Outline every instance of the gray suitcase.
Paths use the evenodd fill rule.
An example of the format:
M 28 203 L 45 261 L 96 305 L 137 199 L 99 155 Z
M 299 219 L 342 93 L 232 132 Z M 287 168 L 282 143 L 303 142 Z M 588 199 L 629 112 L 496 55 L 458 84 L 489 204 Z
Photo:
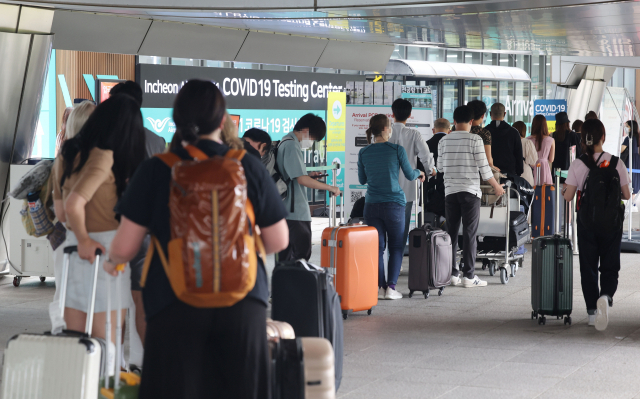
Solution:
M 410 299 L 415 291 L 422 291 L 425 298 L 428 298 L 430 289 L 439 289 L 438 295 L 442 295 L 445 286 L 449 285 L 451 280 L 452 264 L 452 243 L 450 237 L 447 232 L 428 223 L 420 227 L 412 230 L 409 235 L 409 274 L 408 285 L 410 292 Z

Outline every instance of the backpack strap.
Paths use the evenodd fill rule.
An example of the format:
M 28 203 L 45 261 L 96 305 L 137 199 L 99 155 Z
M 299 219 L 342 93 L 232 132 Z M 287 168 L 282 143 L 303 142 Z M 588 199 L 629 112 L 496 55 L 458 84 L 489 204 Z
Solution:
M 619 158 L 613 155 L 612 154 L 610 161 L 610 165 L 608 166 L 615 169 L 617 166 L 617 165 Z
M 185 148 L 189 154 L 194 160 L 198 160 L 201 161 L 209 158 L 209 156 L 201 150 L 195 146 L 193 145 L 187 145 Z
M 165 153 L 158 154 L 154 155 L 161 160 L 170 168 L 171 168 L 177 163 L 183 160 L 182 159 L 182 158 L 176 154 L 171 152 L 167 152 Z
M 229 158 L 236 159 L 240 162 L 246 153 L 246 150 L 242 149 L 242 150 L 229 149 L 225 155 L 225 158 Z
M 169 267 L 166 257 L 158 239 L 152 235 L 151 237 L 151 241 L 146 254 L 141 276 L 140 281 L 140 286 L 144 288 L 148 274 L 150 265 L 155 251 L 157 249 L 161 262 L 167 276 L 171 275 L 170 274 Z

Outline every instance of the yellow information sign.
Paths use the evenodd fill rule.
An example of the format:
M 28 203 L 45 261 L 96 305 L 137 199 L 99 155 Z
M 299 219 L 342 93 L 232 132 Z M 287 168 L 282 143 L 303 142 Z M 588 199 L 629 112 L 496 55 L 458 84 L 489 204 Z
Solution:
M 345 151 L 345 134 L 346 112 L 346 93 L 342 92 L 328 92 L 327 113 L 327 152 Z

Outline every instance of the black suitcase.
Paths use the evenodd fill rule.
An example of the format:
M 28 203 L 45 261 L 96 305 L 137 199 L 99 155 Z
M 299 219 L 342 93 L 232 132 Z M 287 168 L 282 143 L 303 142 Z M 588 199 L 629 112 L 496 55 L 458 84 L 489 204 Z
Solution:
M 336 391 L 339 387 L 342 376 L 343 352 L 343 321 L 339 298 L 334 286 L 332 276 L 324 271 L 325 269 L 308 263 L 303 260 L 283 262 L 277 264 L 272 276 L 272 308 L 271 315 L 273 320 L 288 322 L 293 328 L 297 337 L 319 337 L 328 339 L 333 346 L 335 355 Z
M 527 242 L 530 237 L 530 229 L 526 214 L 518 211 L 510 211 L 509 248 L 519 247 Z M 479 251 L 504 251 L 506 246 L 505 237 L 496 237 L 486 236 L 482 241 L 478 240 L 477 249 Z
M 272 399 L 305 399 L 305 382 L 304 363 L 302 345 L 300 338 L 293 339 L 285 339 L 269 340 L 269 346 L 271 366 L 271 385 Z
M 408 286 L 410 291 L 409 296 L 410 299 L 415 291 L 421 291 L 425 298 L 428 298 L 430 289 L 439 289 L 438 295 L 442 295 L 444 287 L 450 284 L 452 268 L 452 258 L 453 254 L 451 240 L 448 233 L 438 228 L 434 228 L 428 223 L 422 227 L 412 230 L 409 234 L 409 271 Z

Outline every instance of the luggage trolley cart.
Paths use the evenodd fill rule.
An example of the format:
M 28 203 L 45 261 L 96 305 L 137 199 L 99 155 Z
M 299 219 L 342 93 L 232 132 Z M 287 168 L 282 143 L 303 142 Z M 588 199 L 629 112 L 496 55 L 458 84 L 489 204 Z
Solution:
M 494 276 L 496 272 L 500 273 L 501 284 L 507 284 L 510 277 L 515 277 L 524 260 L 524 254 L 516 254 L 518 248 L 529 240 L 530 232 L 527 224 L 526 229 L 519 232 L 511 231 L 511 202 L 510 193 L 515 192 L 518 204 L 520 204 L 520 193 L 511 186 L 511 181 L 506 181 L 505 186 L 505 194 L 489 206 L 480 206 L 480 220 L 477 233 L 478 246 L 476 259 L 483 262 L 482 270 L 489 269 L 489 275 Z M 491 187 L 480 186 L 485 189 Z M 462 226 L 459 234 L 462 235 Z

